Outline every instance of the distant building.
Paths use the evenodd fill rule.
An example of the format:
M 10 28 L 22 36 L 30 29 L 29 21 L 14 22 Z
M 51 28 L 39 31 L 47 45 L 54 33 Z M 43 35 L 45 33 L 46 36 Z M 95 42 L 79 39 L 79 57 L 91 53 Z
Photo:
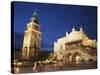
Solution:
M 54 53 L 57 59 L 57 60 L 61 60 L 65 62 L 73 62 L 88 61 L 92 61 L 90 60 L 95 61 L 98 59 L 96 59 L 97 57 L 97 49 L 96 40 L 93 40 L 87 37 L 86 33 L 84 32 L 82 26 L 78 32 L 73 26 L 71 33 L 70 31 L 69 35 L 67 31 L 66 34 L 66 36 L 61 38 L 56 41 L 58 42 L 54 42 Z
M 37 16 L 36 12 L 34 12 L 32 17 L 31 18 L 29 23 L 27 24 L 27 28 L 24 33 L 24 38 L 22 52 L 22 59 L 32 59 L 37 56 L 38 56 L 38 52 L 40 48 L 41 44 L 41 36 L 40 27 Z

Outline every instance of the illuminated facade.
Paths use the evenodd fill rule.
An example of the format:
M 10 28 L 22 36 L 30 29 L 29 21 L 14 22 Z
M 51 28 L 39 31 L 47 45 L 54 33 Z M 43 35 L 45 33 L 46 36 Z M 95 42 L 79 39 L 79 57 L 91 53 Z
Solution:
M 22 59 L 32 59 L 37 56 L 38 56 L 38 52 L 40 48 L 41 44 L 41 37 L 40 26 L 38 21 L 36 12 L 34 12 L 32 17 L 31 17 L 30 21 L 27 25 L 27 28 L 24 33 L 24 38 L 22 52 Z
M 97 51 L 96 40 L 93 40 L 87 37 L 86 33 L 84 32 L 82 27 L 81 26 L 79 31 L 78 31 L 73 27 L 71 32 L 68 34 L 68 32 L 66 32 L 66 36 L 61 38 L 56 41 L 58 42 L 54 42 L 54 53 L 57 58 L 57 60 L 61 60 L 65 62 L 65 63 L 68 62 L 73 62 L 88 61 L 92 61 L 90 60 L 95 61 L 97 60 L 96 57 L 97 53 L 96 49 Z

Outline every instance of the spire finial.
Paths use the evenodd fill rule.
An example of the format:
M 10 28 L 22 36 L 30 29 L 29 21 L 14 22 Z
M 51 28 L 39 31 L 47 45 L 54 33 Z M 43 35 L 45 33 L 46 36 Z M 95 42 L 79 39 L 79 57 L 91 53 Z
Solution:
M 37 16 L 37 9 L 35 9 L 33 13 L 33 16 Z
M 66 38 L 68 36 L 68 32 L 66 32 Z
M 36 22 L 38 25 L 37 14 L 37 9 L 35 9 L 32 16 L 30 20 L 30 22 Z
M 83 29 L 81 24 L 80 28 L 80 32 L 81 30 L 83 33 Z
M 75 31 L 75 27 L 73 25 L 72 32 Z

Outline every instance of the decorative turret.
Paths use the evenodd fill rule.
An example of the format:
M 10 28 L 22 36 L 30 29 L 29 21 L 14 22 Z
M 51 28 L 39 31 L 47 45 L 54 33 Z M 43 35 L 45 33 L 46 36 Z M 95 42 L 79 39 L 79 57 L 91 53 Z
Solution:
M 68 32 L 66 32 L 66 38 L 68 36 Z
M 81 24 L 80 31 L 81 32 L 83 32 L 83 29 Z
M 73 25 L 72 32 L 76 31 L 74 26 Z

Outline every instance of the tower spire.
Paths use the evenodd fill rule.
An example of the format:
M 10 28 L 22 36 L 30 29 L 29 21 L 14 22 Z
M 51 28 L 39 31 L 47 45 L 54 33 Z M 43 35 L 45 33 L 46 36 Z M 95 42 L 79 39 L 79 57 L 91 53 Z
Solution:
M 38 18 L 37 14 L 36 9 L 33 13 L 32 17 L 30 18 L 30 22 L 36 22 L 34 23 L 39 24 L 38 19 Z
M 35 9 L 33 13 L 33 16 L 37 16 L 37 9 Z

